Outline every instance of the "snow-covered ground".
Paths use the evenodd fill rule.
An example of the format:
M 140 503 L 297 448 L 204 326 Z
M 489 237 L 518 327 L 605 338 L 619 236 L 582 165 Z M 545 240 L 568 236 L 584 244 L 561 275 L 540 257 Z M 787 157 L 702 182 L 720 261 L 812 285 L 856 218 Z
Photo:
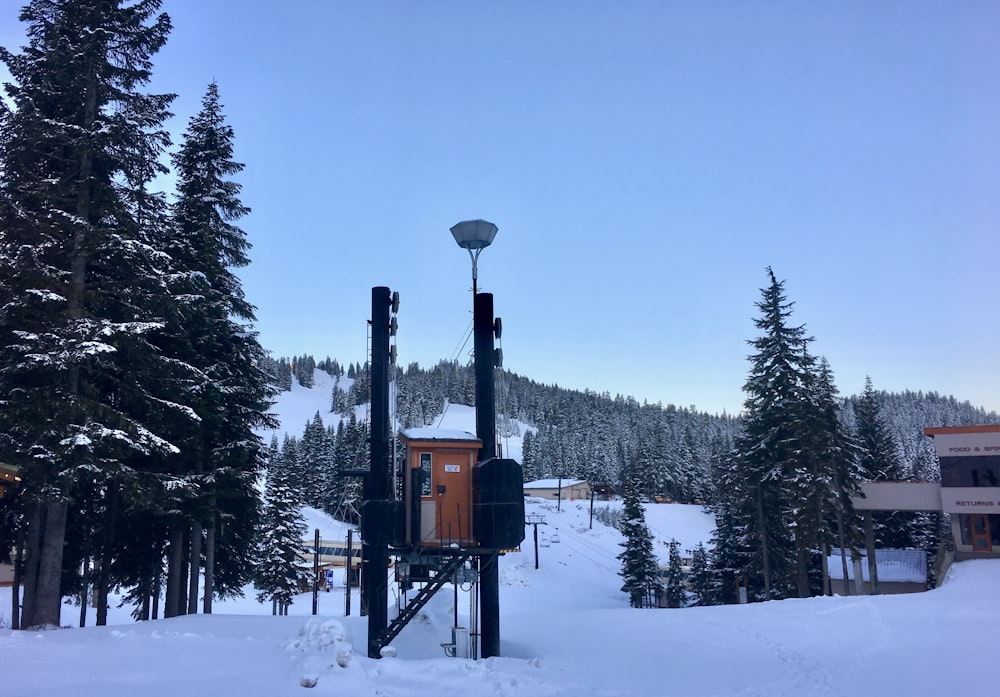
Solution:
M 182 694 L 282 697 L 303 694 L 301 685 L 315 682 L 315 694 L 393 696 L 488 694 L 501 696 L 720 695 L 891 695 L 994 694 L 994 648 L 1000 638 L 1000 559 L 955 564 L 944 587 L 927 593 L 903 596 L 813 598 L 747 605 L 669 610 L 628 609 L 617 572 L 618 533 L 596 521 L 588 528 L 588 504 L 576 501 L 556 512 L 554 502 L 531 500 L 528 511 L 544 515 L 546 525 L 540 526 L 539 567 L 536 571 L 530 527 L 522 550 L 501 559 L 501 657 L 477 661 L 444 657 L 440 644 L 450 640 L 454 594 L 448 585 L 396 639 L 397 657 L 375 660 L 366 658 L 366 622 L 356 615 L 360 600 L 354 592 L 352 617 L 344 617 L 344 587 L 319 595 L 319 615 L 311 618 L 311 595 L 300 595 L 286 617 L 274 617 L 251 598 L 217 603 L 215 614 L 131 624 L 127 608 L 112 607 L 110 626 L 36 633 L 0 630 L 3 695 L 22 697 L 81 695 L 163 697 Z M 459 622 L 465 625 L 469 593 L 458 590 Z M 74 622 L 79 608 L 67 606 L 63 621 Z M 10 607 L 5 590 L 2 607 Z
M 989 695 L 996 689 L 995 647 L 1000 639 L 1000 559 L 955 564 L 941 589 L 908 596 L 823 597 L 746 605 L 668 610 L 630 610 L 617 573 L 620 534 L 595 520 L 590 528 L 588 501 L 557 502 L 529 499 L 526 510 L 541 517 L 537 570 L 530 525 L 521 551 L 501 558 L 501 657 L 477 661 L 445 657 L 440 644 L 450 641 L 456 595 L 447 585 L 393 643 L 398 656 L 376 660 L 366 658 L 366 620 L 357 615 L 357 590 L 352 597 L 352 616 L 344 617 L 344 586 L 319 594 L 319 614 L 311 617 L 311 595 L 299 595 L 286 617 L 275 617 L 247 591 L 247 598 L 216 603 L 215 613 L 132 624 L 128 607 L 111 607 L 108 627 L 93 627 L 93 609 L 87 627 L 37 633 L 0 630 L 0 695 L 15 697 L 94 695 L 105 697 L 155 697 L 192 694 L 241 697 L 301 695 L 309 684 L 314 694 L 353 696 L 494 695 L 498 697 L 698 696 L 882 696 Z M 686 550 L 711 536 L 711 517 L 698 506 L 647 504 L 647 520 L 658 541 L 678 540 Z M 341 526 L 318 511 L 308 510 L 309 528 L 319 527 L 324 537 L 340 536 Z M 469 592 L 457 589 L 459 623 L 468 627 Z M 0 593 L 0 625 L 11 604 L 7 589 Z M 62 621 L 73 624 L 80 609 L 68 605 Z M 473 430 L 446 416 L 442 428 Z M 456 417 L 467 418 L 469 409 L 452 407 Z M 301 411 L 302 426 L 317 410 Z M 290 432 L 300 434 L 300 426 L 289 420 Z

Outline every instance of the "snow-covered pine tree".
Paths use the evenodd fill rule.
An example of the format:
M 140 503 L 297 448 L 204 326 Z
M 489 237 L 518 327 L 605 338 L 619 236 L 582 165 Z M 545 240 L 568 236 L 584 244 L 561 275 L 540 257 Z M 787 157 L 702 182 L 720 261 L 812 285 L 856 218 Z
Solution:
M 301 492 L 303 500 L 307 505 L 321 509 L 331 506 L 331 501 L 323 499 L 331 488 L 330 481 L 336 476 L 335 457 L 335 441 L 324 425 L 318 410 L 312 420 L 307 423 L 300 444 L 300 463 L 299 474 L 296 485 Z
M 867 377 L 862 395 L 855 403 L 856 437 L 860 446 L 859 473 L 865 481 L 904 481 L 911 478 L 902 461 L 901 452 L 895 438 L 882 419 L 878 395 L 873 386 L 871 379 Z M 923 520 L 919 513 L 897 511 L 871 514 L 876 547 L 903 549 L 916 547 Z
M 175 460 L 175 472 L 190 481 L 196 494 L 183 509 L 186 519 L 174 521 L 189 528 L 190 587 L 188 612 L 196 611 L 197 583 L 204 531 L 206 563 L 215 562 L 215 530 L 221 517 L 230 517 L 237 510 L 246 515 L 256 501 L 251 484 L 262 466 L 261 445 L 254 429 L 278 425 L 267 413 L 273 391 L 261 366 L 266 356 L 252 328 L 254 309 L 244 296 L 240 281 L 232 269 L 248 266 L 249 243 L 236 222 L 250 211 L 239 199 L 241 185 L 231 179 L 244 168 L 233 160 L 233 129 L 225 121 L 216 83 L 208 85 L 199 113 L 190 119 L 181 148 L 173 157 L 178 180 L 173 216 L 173 234 L 166 248 L 171 257 L 174 284 L 187 300 L 176 318 L 179 324 L 164 331 L 166 345 L 199 371 L 192 388 L 197 424 L 184 434 L 184 447 Z M 205 612 L 210 611 L 215 569 L 206 567 Z M 175 562 L 185 556 L 173 554 L 167 589 L 176 588 L 176 576 L 183 571 Z M 169 591 L 165 607 L 167 617 L 185 611 Z M 250 577 L 251 567 L 230 569 L 229 575 Z M 253 515 L 232 523 L 253 527 Z M 240 557 L 231 555 L 226 558 L 233 564 Z M 181 542 L 175 531 L 174 544 Z
M 808 387 L 813 361 L 807 350 L 810 340 L 803 327 L 789 324 L 793 304 L 787 301 L 783 285 L 768 266 L 769 286 L 762 290 L 762 298 L 756 305 L 761 314 L 754 322 L 762 335 L 748 342 L 756 351 L 750 356 L 751 368 L 744 389 L 746 396 L 730 481 L 741 481 L 739 497 L 731 500 L 731 506 L 720 513 L 737 516 L 738 522 L 721 524 L 739 537 L 731 543 L 744 551 L 744 567 L 739 574 L 745 579 L 750 597 L 762 600 L 788 596 L 795 567 L 795 540 L 789 514 L 792 504 L 785 481 L 798 463 L 798 453 L 805 446 L 806 429 L 804 407 L 808 402 Z
M 808 400 L 803 409 L 804 438 L 786 478 L 791 509 L 789 514 L 794 526 L 796 552 L 795 585 L 799 597 L 829 592 L 829 580 L 825 573 L 824 560 L 831 546 L 838 540 L 841 527 L 848 526 L 844 533 L 853 545 L 855 538 L 853 522 L 855 518 L 851 497 L 860 494 L 856 463 L 858 454 L 857 446 L 840 418 L 840 404 L 831 369 L 825 358 L 820 358 L 808 380 Z
M 708 554 L 703 544 L 699 542 L 697 546 L 692 552 L 692 562 L 690 574 L 691 600 L 691 606 L 705 606 L 715 604 L 714 587 L 712 570 L 709 564 Z
M 173 373 L 176 367 L 151 349 L 146 337 L 159 325 L 149 299 L 162 292 L 160 270 L 132 198 L 135 182 L 144 182 L 169 139 L 162 127 L 172 96 L 139 93 L 150 77 L 150 58 L 164 45 L 171 26 L 158 0 L 140 0 L 125 6 L 119 1 L 31 0 L 21 11 L 20 19 L 27 23 L 28 43 L 19 54 L 0 51 L 14 81 L 5 88 L 13 108 L 3 114 L 0 139 L 0 256 L 4 269 L 0 305 L 0 394 L 5 403 L 0 413 L 0 457 L 22 467 L 28 532 L 22 627 L 59 623 L 64 544 L 75 482 L 109 479 L 133 453 L 165 452 L 174 448 L 148 416 L 163 409 L 154 376 Z
M 656 591 L 660 586 L 657 561 L 653 551 L 652 537 L 646 525 L 644 510 L 639 499 L 639 491 L 634 479 L 630 477 L 626 482 L 626 491 L 623 503 L 623 515 L 619 527 L 626 540 L 619 545 L 625 549 L 616 557 L 623 563 L 619 573 L 624 581 L 621 590 L 628 594 L 630 606 L 636 608 L 649 607 L 652 603 Z
M 669 608 L 679 608 L 684 606 L 686 593 L 685 581 L 680 553 L 680 544 L 673 538 L 669 545 L 668 567 L 665 588 L 666 599 Z
M 302 587 L 309 583 L 310 573 L 301 563 L 307 552 L 305 541 L 308 531 L 300 509 L 302 504 L 290 480 L 291 473 L 285 469 L 281 460 L 277 458 L 270 463 L 265 489 L 264 508 L 259 535 L 258 571 L 257 576 L 258 602 L 271 601 L 277 614 L 287 614 L 287 610 Z
M 286 358 L 283 357 L 278 360 L 276 367 L 276 385 L 280 391 L 290 391 L 292 387 L 292 367 Z

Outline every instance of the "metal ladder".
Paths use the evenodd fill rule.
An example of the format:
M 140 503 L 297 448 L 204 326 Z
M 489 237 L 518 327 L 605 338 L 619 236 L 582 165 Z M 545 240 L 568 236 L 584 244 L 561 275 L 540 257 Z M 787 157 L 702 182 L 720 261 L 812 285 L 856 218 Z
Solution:
M 397 617 L 389 624 L 379 641 L 379 648 L 387 646 L 417 614 L 442 586 L 449 581 L 460 566 L 473 556 L 467 553 L 461 553 L 449 557 L 448 560 L 431 581 L 426 584 L 407 604 Z

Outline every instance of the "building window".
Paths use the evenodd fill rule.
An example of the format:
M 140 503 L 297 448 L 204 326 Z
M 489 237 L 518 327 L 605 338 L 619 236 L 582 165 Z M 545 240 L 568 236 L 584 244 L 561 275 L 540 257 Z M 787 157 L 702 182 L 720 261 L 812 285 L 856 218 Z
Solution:
M 990 455 L 988 456 L 958 457 L 940 457 L 941 467 L 941 482 L 944 487 L 1000 487 L 1000 457 Z
M 432 453 L 420 453 L 421 492 L 421 496 L 431 496 L 431 471 Z

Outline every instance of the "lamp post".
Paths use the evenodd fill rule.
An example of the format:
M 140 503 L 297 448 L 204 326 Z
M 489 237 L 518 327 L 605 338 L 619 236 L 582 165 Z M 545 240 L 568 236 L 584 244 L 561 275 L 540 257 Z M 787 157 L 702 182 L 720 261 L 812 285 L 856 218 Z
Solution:
M 477 267 L 478 257 L 482 250 L 490 245 L 498 232 L 497 225 L 484 220 L 479 219 L 475 220 L 463 221 L 449 228 L 457 244 L 468 251 L 472 261 L 473 295 L 477 294 Z
M 474 357 L 476 381 L 476 433 L 482 444 L 478 460 L 480 465 L 496 458 L 496 443 L 494 370 L 496 363 L 494 336 L 499 334 L 499 320 L 494 324 L 492 294 L 477 292 L 477 263 L 480 252 L 491 244 L 498 230 L 495 224 L 483 220 L 471 220 L 458 223 L 450 229 L 458 245 L 469 252 L 472 261 L 474 306 L 473 315 Z M 480 641 L 482 658 L 500 656 L 498 549 L 483 549 L 478 553 L 480 604 Z

